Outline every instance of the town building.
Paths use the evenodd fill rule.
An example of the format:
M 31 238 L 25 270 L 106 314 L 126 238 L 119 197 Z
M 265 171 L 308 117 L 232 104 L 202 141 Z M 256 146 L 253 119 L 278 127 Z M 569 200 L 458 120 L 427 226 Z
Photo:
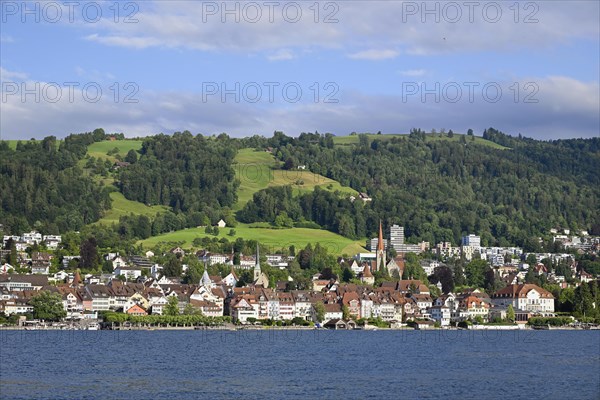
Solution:
M 545 314 L 554 312 L 554 297 L 552 293 L 534 284 L 513 284 L 497 291 L 491 297 L 492 301 L 495 306 L 506 307 L 511 304 L 515 309 L 536 313 Z

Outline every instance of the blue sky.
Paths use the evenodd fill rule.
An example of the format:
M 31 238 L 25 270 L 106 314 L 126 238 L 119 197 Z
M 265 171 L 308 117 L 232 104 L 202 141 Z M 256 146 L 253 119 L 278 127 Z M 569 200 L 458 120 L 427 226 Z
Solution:
M 25 2 L 2 1 L 0 23 L 0 132 L 3 139 L 24 139 L 89 131 L 99 126 L 110 132 L 122 132 L 130 137 L 187 130 L 205 134 L 228 133 L 233 136 L 270 135 L 277 129 L 294 136 L 304 131 L 330 132 L 339 135 L 361 132 L 407 133 L 412 127 L 463 132 L 471 127 L 478 135 L 489 125 L 508 133 L 544 139 L 599 136 L 600 128 L 600 3 L 596 1 L 480 2 L 343 1 L 329 2 L 202 2 L 198 1 L 80 2 L 75 6 L 63 1 Z M 80 93 L 84 86 L 93 92 Z

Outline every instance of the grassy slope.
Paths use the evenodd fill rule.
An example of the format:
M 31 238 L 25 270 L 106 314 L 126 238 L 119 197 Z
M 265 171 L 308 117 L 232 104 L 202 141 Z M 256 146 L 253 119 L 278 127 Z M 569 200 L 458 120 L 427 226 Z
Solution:
M 157 213 L 168 211 L 168 207 L 162 206 L 148 206 L 142 203 L 126 199 L 121 193 L 116 191 L 109 194 L 112 200 L 112 208 L 106 212 L 106 214 L 96 223 L 107 224 L 118 223 L 120 217 L 131 214 L 140 215 L 145 215 L 152 219 Z
M 349 193 L 356 193 L 353 189 L 341 186 L 338 182 L 307 171 L 285 171 L 277 169 L 280 164 L 271 154 L 242 148 L 238 153 L 235 167 L 236 175 L 241 183 L 238 193 L 239 199 L 234 209 L 241 209 L 254 193 L 269 186 L 293 184 L 299 179 L 304 181 L 304 185 L 294 185 L 296 191 L 308 191 L 319 185 L 328 190 L 338 190 Z M 219 236 L 233 240 L 237 237 L 259 240 L 263 244 L 277 248 L 292 245 L 303 247 L 309 242 L 314 243 L 318 242 L 329 247 L 336 254 L 346 253 L 351 254 L 364 250 L 361 242 L 356 242 L 329 231 L 300 228 L 294 228 L 283 230 L 276 230 L 265 228 L 251 228 L 247 225 L 241 223 L 236 229 L 236 237 L 228 237 L 229 228 L 222 229 Z M 109 224 L 118 222 L 120 216 L 132 214 L 142 214 L 152 217 L 158 212 L 164 212 L 169 208 L 162 206 L 147 206 L 139 202 L 128 200 L 119 192 L 110 193 L 113 202 L 112 207 L 98 223 Z M 125 140 L 127 141 L 101 142 L 90 145 L 87 152 L 91 156 L 115 161 L 114 157 L 106 156 L 107 152 L 115 147 L 119 148 L 119 152 L 123 157 L 131 149 L 137 150 L 141 147 L 142 141 L 136 140 Z M 190 247 L 194 238 L 207 236 L 202 228 L 191 228 L 150 238 L 142 242 L 147 248 L 161 241 L 184 242 Z
M 269 186 L 269 183 L 273 175 L 273 168 L 280 166 L 272 155 L 266 152 L 255 151 L 252 149 L 240 149 L 236 155 L 234 169 L 236 174 L 236 178 L 241 182 L 238 191 L 238 201 L 233 207 L 234 210 L 239 210 L 251 199 L 254 193 Z
M 24 143 L 28 142 L 30 140 L 2 140 L 3 142 L 7 142 L 9 147 L 10 148 L 14 150 L 15 150 L 18 142 L 20 141 Z M 57 140 L 57 146 L 60 144 L 61 140 Z
M 354 135 L 352 136 L 338 136 L 334 137 L 334 144 L 342 146 L 356 144 L 360 141 L 358 135 Z M 426 135 L 426 141 L 449 141 L 458 142 L 461 136 L 467 136 L 455 133 L 452 138 L 446 137 L 448 136 L 439 137 L 439 132 L 436 136 Z M 505 147 L 477 136 L 475 136 L 474 144 L 482 145 L 497 149 L 508 149 Z M 378 139 L 383 140 L 389 140 L 395 137 L 406 137 L 409 135 L 403 134 L 382 134 L 384 135 L 369 134 L 368 136 L 370 140 Z M 471 139 L 467 137 L 467 143 L 471 143 Z
M 169 207 L 161 206 L 148 206 L 143 203 L 126 199 L 120 192 L 116 191 L 109 194 L 112 200 L 112 208 L 96 223 L 107 224 L 118 223 L 120 217 L 132 214 L 139 215 L 144 215 L 153 218 L 157 213 L 167 211 Z M 129 150 L 140 150 L 143 140 L 121 140 L 119 141 L 104 141 L 91 144 L 88 148 L 88 155 L 97 158 L 107 159 L 114 162 L 117 159 L 113 156 L 108 156 L 106 153 L 116 147 L 119 149 L 119 154 L 124 158 Z M 105 185 L 110 185 L 113 181 L 112 177 L 103 179 Z M 85 160 L 82 160 L 81 165 L 85 165 Z
M 354 254 L 361 251 L 365 251 L 362 246 L 364 242 L 359 242 L 348 239 L 334 233 L 324 230 L 302 228 L 280 229 L 258 228 L 252 228 L 247 224 L 239 224 L 235 228 L 236 236 L 228 236 L 230 228 L 221 229 L 218 238 L 225 238 L 233 242 L 237 238 L 258 240 L 262 244 L 271 247 L 275 250 L 292 245 L 295 245 L 297 249 L 306 246 L 306 244 L 319 242 L 321 246 L 325 246 L 334 254 Z M 190 228 L 153 237 L 140 242 L 145 247 L 151 247 L 161 242 L 184 242 L 183 246 L 188 248 L 192 246 L 192 242 L 195 238 L 208 236 L 213 237 L 215 236 L 204 233 L 204 228 Z
M 17 144 L 18 140 L 6 140 L 4 141 L 8 143 L 9 148 L 14 149 L 12 150 L 16 149 Z
M 113 156 L 108 156 L 107 153 L 115 147 L 119 149 L 119 154 L 124 158 L 129 150 L 140 150 L 143 142 L 142 140 L 121 140 L 119 141 L 106 141 L 98 142 L 91 144 L 88 148 L 88 155 L 92 156 L 96 158 L 102 158 L 107 159 L 111 161 L 116 161 L 116 158 Z
M 252 197 L 255 192 L 268 187 L 273 186 L 293 185 L 294 189 L 296 193 L 301 192 L 312 191 L 317 186 L 327 190 L 333 191 L 338 190 L 345 193 L 352 194 L 358 193 L 353 189 L 341 186 L 338 182 L 306 170 L 290 170 L 290 171 L 278 169 L 282 163 L 274 159 L 273 155 L 263 151 L 256 151 L 253 149 L 241 149 L 236 156 L 234 168 L 237 177 L 240 181 L 240 186 L 238 192 L 238 202 L 234 205 L 233 210 L 240 210 Z M 296 184 L 297 181 L 303 181 L 301 185 Z

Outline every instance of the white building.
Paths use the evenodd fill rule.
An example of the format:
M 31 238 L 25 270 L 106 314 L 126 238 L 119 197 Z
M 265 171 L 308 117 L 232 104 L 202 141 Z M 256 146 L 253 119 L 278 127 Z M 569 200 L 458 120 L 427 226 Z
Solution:
M 231 314 L 233 321 L 238 321 L 242 323 L 246 323 L 249 318 L 258 319 L 258 305 L 256 302 L 252 302 L 246 298 L 240 298 L 236 303 L 231 306 Z
M 392 247 L 396 249 L 397 246 L 404 244 L 405 238 L 404 231 L 404 227 L 395 224 L 390 227 L 390 243 Z
M 118 267 L 114 270 L 114 274 L 115 276 L 119 276 L 121 275 L 125 276 L 127 280 L 135 280 L 142 275 L 142 272 L 141 268 L 135 267 L 131 267 L 122 266 Z
M 211 253 L 208 258 L 209 263 L 210 265 L 219 264 L 227 264 L 230 262 L 229 257 L 228 255 L 215 253 Z
M 478 249 L 478 252 L 481 246 L 481 240 L 479 236 L 472 234 L 467 235 L 469 236 L 463 236 L 462 239 L 462 246 L 469 246 L 474 247 Z
M 59 235 L 46 235 L 44 236 L 43 237 L 43 241 L 48 249 L 52 250 L 56 250 L 61 242 L 63 238 Z
M 519 285 L 510 285 L 498 291 L 492 295 L 492 301 L 495 306 L 507 307 L 510 304 L 515 309 L 526 311 L 544 313 L 554 313 L 554 297 L 552 293 L 534 284 L 521 284 Z
M 449 307 L 445 306 L 432 306 L 429 310 L 430 316 L 431 314 L 431 319 L 437 322 L 442 326 L 449 326 L 451 318 L 451 311 Z
M 39 232 L 35 231 L 32 231 L 28 233 L 23 233 L 21 240 L 29 245 L 41 244 L 42 240 L 42 236 Z

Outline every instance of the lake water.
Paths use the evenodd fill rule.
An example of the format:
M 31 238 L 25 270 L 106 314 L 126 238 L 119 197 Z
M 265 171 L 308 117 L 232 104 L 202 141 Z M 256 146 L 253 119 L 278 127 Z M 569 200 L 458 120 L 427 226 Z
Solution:
M 600 399 L 600 331 L 374 331 L 120 331 L 0 331 L 0 399 L 178 399 L 281 398 L 424 399 L 433 398 L 456 399 Z

